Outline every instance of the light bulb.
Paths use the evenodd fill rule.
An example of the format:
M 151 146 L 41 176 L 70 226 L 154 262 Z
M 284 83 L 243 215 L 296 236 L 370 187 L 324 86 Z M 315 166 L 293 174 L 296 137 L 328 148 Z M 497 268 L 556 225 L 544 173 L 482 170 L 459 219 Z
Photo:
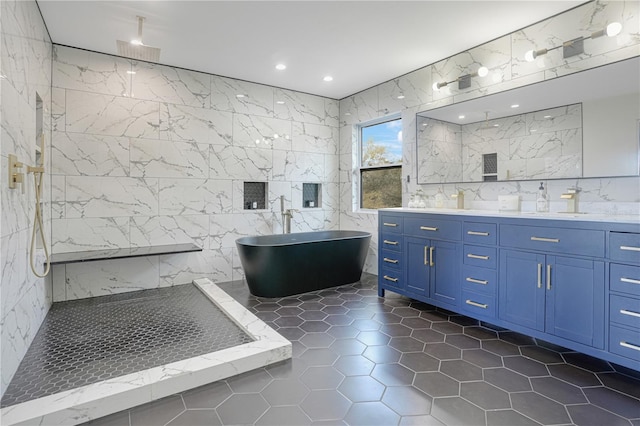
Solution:
M 440 87 L 438 82 L 434 82 L 436 83 L 433 83 L 432 87 L 433 91 L 437 91 L 436 92 L 440 90 Z
M 622 28 L 622 24 L 618 22 L 613 22 L 609 24 L 608 24 L 606 28 L 606 32 L 607 36 L 612 37 L 616 36 L 621 33 Z
M 142 40 L 138 39 L 132 39 L 130 42 L 130 44 L 138 46 L 142 46 L 143 44 Z
M 260 140 L 258 139 L 257 138 L 255 142 L 258 146 L 260 144 Z
M 487 67 L 481 66 L 478 70 L 477 72 L 479 77 L 484 77 L 488 75 L 489 71 Z
M 533 62 L 535 59 L 535 54 L 534 50 L 530 50 L 526 52 L 524 57 L 527 62 Z
M 278 64 L 274 67 L 278 70 L 285 70 L 287 68 L 285 64 L 279 63 L 281 64 Z
M 279 136 L 276 132 L 273 136 L 274 139 L 278 139 L 279 137 Z

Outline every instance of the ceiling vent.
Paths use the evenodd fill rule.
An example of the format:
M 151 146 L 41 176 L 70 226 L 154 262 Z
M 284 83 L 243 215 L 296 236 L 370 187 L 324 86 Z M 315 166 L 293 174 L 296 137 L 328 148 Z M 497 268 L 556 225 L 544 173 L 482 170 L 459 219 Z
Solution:
M 161 49 L 145 45 L 142 40 L 142 30 L 143 22 L 145 18 L 137 15 L 138 23 L 138 38 L 127 42 L 128 41 L 117 40 L 117 49 L 118 55 L 133 59 L 151 62 L 159 62 Z

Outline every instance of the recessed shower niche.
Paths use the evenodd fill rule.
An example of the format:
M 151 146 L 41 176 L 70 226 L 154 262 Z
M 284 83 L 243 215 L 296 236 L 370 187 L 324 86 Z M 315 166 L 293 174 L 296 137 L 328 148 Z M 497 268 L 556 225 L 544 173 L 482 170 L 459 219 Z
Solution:
M 320 207 L 321 199 L 321 184 L 313 183 L 303 183 L 303 189 L 302 208 L 315 208 Z
M 267 182 L 244 182 L 243 195 L 243 206 L 244 210 L 251 210 L 266 209 Z

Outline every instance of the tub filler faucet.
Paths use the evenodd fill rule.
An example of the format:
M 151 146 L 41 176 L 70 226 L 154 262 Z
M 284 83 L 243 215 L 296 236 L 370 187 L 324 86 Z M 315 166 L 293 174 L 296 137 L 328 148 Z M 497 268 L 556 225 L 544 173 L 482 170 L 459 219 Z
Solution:
M 281 206 L 281 213 L 283 224 L 283 234 L 287 234 L 291 233 L 291 221 L 294 212 L 300 212 L 296 209 L 284 209 L 284 195 L 280 196 Z

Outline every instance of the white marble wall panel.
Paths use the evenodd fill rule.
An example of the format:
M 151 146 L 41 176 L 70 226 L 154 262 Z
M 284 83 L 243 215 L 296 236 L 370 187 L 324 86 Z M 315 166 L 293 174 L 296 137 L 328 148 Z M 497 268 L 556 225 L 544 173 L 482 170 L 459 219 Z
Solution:
M 65 213 L 67 218 L 94 217 L 117 217 L 121 216 L 158 215 L 158 179 L 119 177 L 83 177 L 67 176 L 66 181 L 66 209 Z
M 109 218 L 56 219 L 52 220 L 52 253 L 58 253 L 109 249 L 122 248 L 126 248 L 130 246 L 129 232 L 129 225 L 130 221 L 129 217 L 111 217 Z
M 380 116 L 378 104 L 378 88 L 374 87 L 340 100 L 340 124 L 342 125 L 358 123 L 374 119 Z
M 160 104 L 160 125 L 159 134 L 161 139 L 177 141 L 194 141 L 200 143 L 205 143 L 225 145 L 231 144 L 232 138 L 232 113 L 224 111 L 219 111 L 208 108 L 201 108 L 183 105 L 171 104 Z
M 160 287 L 159 276 L 159 256 L 149 256 L 145 257 L 91 262 L 85 262 L 66 264 L 66 279 L 65 294 L 66 300 L 70 300 L 107 295 Z
M 144 247 L 158 245 L 164 245 L 188 243 L 193 243 L 204 249 L 208 249 L 209 239 L 209 215 L 183 215 L 181 216 L 156 216 L 132 217 L 130 224 L 130 242 L 132 247 Z
M 194 179 L 159 179 L 159 213 L 162 215 L 183 215 L 227 213 L 231 212 L 233 199 L 232 186 L 232 180 Z
M 274 109 L 274 89 L 271 87 L 243 81 L 217 76 L 211 76 L 211 108 L 245 114 L 273 117 Z
M 235 247 L 235 241 L 237 238 L 254 235 L 268 235 L 273 233 L 273 216 L 271 212 L 254 212 L 242 214 L 222 214 L 210 216 L 210 249 L 227 248 L 231 248 Z
M 240 114 L 234 114 L 233 121 L 233 144 L 237 146 L 241 146 L 249 148 L 269 148 L 283 150 L 291 150 L 292 146 L 291 136 L 292 134 L 292 122 L 287 120 L 277 119 L 252 115 Z
M 297 152 L 273 151 L 273 180 L 316 182 L 320 182 L 324 181 L 324 155 L 320 154 Z
M 53 50 L 54 59 L 53 78 L 56 86 L 75 90 L 119 96 L 130 96 L 131 87 L 131 62 L 126 59 L 63 46 L 55 46 Z
M 53 132 L 52 155 L 52 174 L 74 176 L 86 175 L 91 176 L 129 176 L 129 138 L 121 137 L 61 132 Z
M 559 132 L 546 132 L 544 133 L 535 133 L 531 135 L 513 138 L 510 140 L 509 149 L 510 152 L 509 159 L 538 159 L 548 157 L 553 157 L 561 155 L 562 147 L 562 140 Z
M 384 115 L 401 111 L 405 109 L 430 102 L 432 99 L 432 85 L 430 69 L 425 67 L 389 81 L 378 86 L 380 115 Z
M 326 183 L 322 185 L 321 203 L 320 207 L 329 213 L 332 212 L 338 212 L 340 208 L 340 184 L 336 182 L 337 183 Z
M 572 62 L 561 65 L 552 69 L 544 69 L 544 75 L 545 79 L 553 78 L 609 64 L 631 58 L 636 57 L 640 54 L 640 44 L 635 44 L 636 45 L 627 46 L 614 51 L 604 53 L 597 56 L 586 58 L 578 62 Z M 639 40 L 635 43 L 640 43 L 640 39 L 639 35 L 634 37 Z
M 177 104 L 196 107 L 209 107 L 211 94 L 210 83 L 210 76 L 203 73 L 151 63 L 133 61 L 131 70 L 136 73 L 131 76 L 132 98 Z
M 294 122 L 292 126 L 292 131 L 293 149 L 297 151 L 332 154 L 338 154 L 338 129 L 334 127 L 304 123 L 300 123 Z
M 308 94 L 281 89 L 276 88 L 274 92 L 274 114 L 277 118 L 299 122 L 317 124 L 327 124 L 325 106 L 325 98 Z
M 581 104 L 575 104 L 566 106 L 544 110 L 526 114 L 525 116 L 527 132 L 531 133 L 532 131 L 543 132 L 582 128 L 582 108 Z
M 302 198 L 293 198 L 293 189 L 294 185 L 290 182 L 276 181 L 270 181 L 268 184 L 268 204 L 267 209 L 280 214 L 281 210 L 281 204 L 280 197 L 284 195 L 284 209 L 299 209 L 302 205 Z M 236 206 L 240 208 L 234 208 L 234 212 L 241 212 L 243 208 L 240 202 Z M 234 194 L 241 194 L 242 194 L 242 188 L 238 188 L 238 190 L 234 190 Z M 233 183 L 240 186 L 243 182 L 237 181 Z M 237 196 L 241 199 L 241 195 Z
M 51 215 L 52 219 L 60 219 L 65 217 L 65 194 L 66 180 L 65 176 L 52 176 L 50 184 L 51 192 Z
M 325 98 L 325 124 L 331 126 L 335 127 L 339 127 L 340 123 L 340 112 L 339 101 L 332 99 Z
M 21 93 L 20 94 L 8 79 L 0 79 L 0 92 L 2 96 L 2 104 L 11 107 L 3 108 L 0 117 L 0 137 L 2 141 L 0 149 L 1 153 L 5 157 L 9 154 L 13 154 L 17 156 L 19 160 L 25 162 L 31 158 L 31 143 L 28 141 L 35 141 L 34 111 L 35 109 Z
M 51 109 L 51 125 L 53 131 L 65 131 L 66 127 L 66 120 L 65 116 L 66 112 L 66 91 L 63 89 L 54 87 L 52 88 Z
M 30 222 L 32 207 L 31 201 L 32 191 L 31 185 L 25 185 L 25 194 L 22 194 L 21 188 L 15 189 L 9 189 L 8 185 L 4 184 L 0 190 L 0 203 L 2 206 L 0 213 L 0 231 L 3 237 L 28 227 Z M 3 156 L 0 160 L 2 166 L 2 170 L 7 170 L 8 164 L 8 158 Z M 2 178 L 2 182 L 5 183 L 5 178 Z M 32 182 L 30 178 L 27 182 Z
M 160 256 L 160 284 L 162 287 L 190 283 L 195 279 L 204 278 L 220 281 L 230 281 L 232 276 L 232 266 L 231 249 L 224 250 L 209 250 L 201 252 L 186 253 Z
M 308 232 L 324 230 L 326 228 L 325 217 L 325 212 L 321 210 L 304 209 L 300 212 L 294 214 L 291 223 L 292 232 Z
M 210 159 L 210 177 L 217 179 L 242 179 L 254 181 L 268 181 L 271 175 L 273 164 L 272 150 L 270 149 L 229 146 L 212 145 Z M 275 153 L 281 151 L 273 151 Z
M 145 139 L 135 139 L 131 141 L 130 157 L 131 177 L 184 177 L 207 178 L 209 174 L 209 144 L 204 144 L 193 142 L 181 142 Z
M 97 134 L 101 135 L 158 138 L 159 116 L 159 103 L 135 99 L 68 90 L 66 90 L 66 132 Z
M 4 318 L 11 310 L 13 306 L 28 289 L 27 271 L 28 265 L 28 249 L 27 244 L 29 236 L 27 231 L 19 231 L 3 236 L 0 240 L 0 248 L 3 255 L 0 260 L 2 263 L 1 280 L 2 284 L 0 296 L 1 296 L 1 310 L 0 318 Z
M 340 155 L 324 154 L 325 179 L 326 182 L 339 182 L 340 176 Z

